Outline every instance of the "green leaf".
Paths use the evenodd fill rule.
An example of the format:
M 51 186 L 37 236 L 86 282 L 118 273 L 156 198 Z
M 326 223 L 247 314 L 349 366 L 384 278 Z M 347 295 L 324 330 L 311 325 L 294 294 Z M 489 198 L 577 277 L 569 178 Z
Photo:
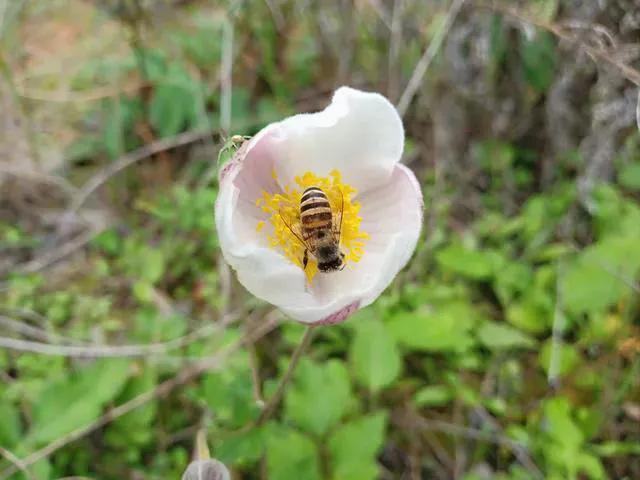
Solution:
M 245 131 L 252 126 L 253 121 L 252 120 L 250 105 L 251 94 L 246 88 L 238 87 L 233 89 L 231 97 L 231 107 L 232 131 Z
M 246 431 L 242 431 L 234 435 L 227 436 L 216 445 L 215 454 L 219 460 L 228 465 L 247 465 L 259 460 L 264 453 L 266 432 L 264 428 L 253 428 L 245 432 Z
M 320 480 L 321 476 L 319 469 L 318 453 L 314 444 L 308 437 L 294 430 L 279 426 L 268 429 L 267 450 L 267 471 L 269 480 L 299 480 L 303 478 L 307 480 Z
M 500 270 L 500 274 L 495 276 L 493 284 L 497 295 L 501 302 L 504 306 L 508 305 L 517 295 L 528 290 L 531 286 L 533 279 L 533 275 L 531 267 L 525 263 L 514 261 L 510 261 L 504 268 Z
M 209 407 L 215 414 L 218 421 L 237 427 L 244 425 L 256 418 L 259 412 L 259 408 L 255 401 L 251 374 L 248 370 L 236 368 L 209 374 L 204 377 L 202 384 L 202 395 Z
M 350 421 L 339 428 L 330 438 L 328 443 L 332 464 L 333 479 L 368 480 L 379 478 L 379 469 L 376 462 L 376 456 L 384 442 L 387 418 L 385 412 L 378 412 L 373 414 Z
M 554 18 L 556 16 L 559 5 L 559 0 L 532 0 L 527 3 L 526 9 L 528 14 L 533 18 L 542 22 L 551 22 Z
M 531 337 L 508 325 L 490 321 L 486 321 L 479 329 L 477 333 L 480 342 L 486 347 L 492 350 L 497 350 L 521 348 L 531 348 L 535 346 L 535 342 Z
M 611 441 L 607 441 L 593 447 L 598 455 L 604 457 L 627 456 L 633 456 L 640 457 L 640 444 L 632 441 L 627 442 Z
M 21 437 L 22 431 L 20 420 L 20 415 L 18 410 L 15 406 L 8 402 L 0 401 L 0 428 L 0 445 L 10 448 L 17 444 Z
M 479 316 L 470 306 L 462 303 L 453 303 L 447 305 L 435 312 L 418 311 L 414 312 L 403 312 L 393 317 L 388 324 L 388 329 L 402 345 L 410 349 L 438 352 L 465 352 L 475 343 L 471 331 Z
M 550 338 L 543 346 L 539 355 L 539 362 L 543 369 L 547 372 L 549 371 L 553 349 L 557 349 L 556 355 L 558 360 L 558 370 L 556 373 L 561 376 L 571 372 L 580 362 L 580 355 L 578 351 L 573 345 L 565 344 L 561 342 L 554 343 Z
M 356 332 L 350 348 L 350 359 L 356 379 L 369 389 L 375 392 L 389 385 L 397 378 L 401 370 L 401 358 L 394 338 L 387 330 L 384 324 L 378 319 L 367 320 L 356 324 Z
M 635 161 L 637 162 L 627 164 L 623 166 L 618 176 L 618 181 L 622 186 L 631 190 L 640 190 L 640 161 Z
M 522 63 L 525 81 L 534 89 L 539 92 L 543 92 L 547 90 L 553 80 L 555 73 L 556 57 L 555 42 L 553 36 L 547 32 L 537 31 L 533 38 L 522 37 L 520 51 L 522 58 Z
M 124 153 L 125 149 L 124 131 L 126 127 L 124 117 L 123 107 L 119 101 L 109 102 L 103 132 L 103 143 L 106 151 L 110 158 L 114 159 L 119 157 Z
M 434 385 L 430 386 L 427 386 L 419 390 L 413 397 L 414 404 L 418 407 L 425 407 L 442 406 L 448 404 L 453 397 L 451 390 L 446 385 Z
M 196 101 L 193 91 L 187 88 L 183 85 L 178 85 L 171 83 L 163 83 L 155 87 L 154 92 L 149 107 L 149 114 L 150 122 L 162 137 L 174 135 L 180 132 L 185 128 L 194 108 Z
M 352 393 L 347 371 L 343 363 L 338 360 L 330 360 L 322 364 L 316 363 L 308 359 L 303 359 L 297 367 L 294 383 L 288 388 L 285 399 L 285 409 L 286 417 L 308 432 L 318 435 L 323 435 L 343 417 L 350 405 Z
M 33 407 L 33 417 L 31 431 L 25 440 L 26 444 L 41 444 L 49 442 L 91 422 L 99 417 L 104 406 L 118 396 L 129 376 L 128 361 L 119 359 L 98 360 L 91 365 L 76 374 L 64 379 L 52 382 L 39 396 Z
M 557 465 L 565 467 L 574 478 L 582 462 L 581 456 L 582 454 L 581 449 L 585 439 L 583 434 L 572 417 L 571 412 L 571 406 L 566 398 L 562 397 L 556 397 L 547 400 L 544 405 L 544 429 L 545 435 L 551 443 L 550 448 L 546 448 L 544 452 L 551 462 Z
M 601 311 L 617 303 L 625 294 L 629 294 L 632 290 L 624 279 L 634 279 L 640 269 L 640 250 L 638 246 L 638 240 L 635 236 L 619 237 L 610 237 L 601 241 L 584 250 L 575 261 L 566 270 L 561 278 L 561 290 L 563 307 L 569 312 L 576 314 Z
M 507 321 L 519 329 L 535 334 L 545 331 L 549 326 L 549 314 L 542 309 L 531 299 L 526 297 L 523 301 L 512 304 L 507 308 L 506 315 Z
M 153 424 L 156 414 L 158 401 L 154 400 L 118 418 L 110 424 L 105 435 L 105 442 L 116 447 L 123 448 L 148 445 L 154 438 L 154 431 L 148 427 Z M 157 383 L 157 374 L 152 366 L 146 366 L 135 376 L 130 379 L 116 403 L 121 404 L 126 402 L 141 394 L 151 391 Z
M 436 253 L 436 259 L 443 268 L 454 272 L 469 278 L 479 280 L 490 278 L 493 274 L 495 270 L 500 264 L 500 258 L 494 251 L 482 251 L 470 250 L 459 244 L 453 244 Z

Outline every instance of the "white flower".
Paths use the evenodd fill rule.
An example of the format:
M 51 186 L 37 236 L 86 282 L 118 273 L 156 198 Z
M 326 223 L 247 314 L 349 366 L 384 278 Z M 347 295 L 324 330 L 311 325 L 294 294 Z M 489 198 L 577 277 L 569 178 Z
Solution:
M 187 468 L 182 477 L 182 480 L 230 480 L 230 475 L 229 471 L 224 464 L 214 459 L 206 459 L 204 460 L 197 460 L 190 463 Z
M 239 281 L 254 295 L 275 305 L 292 318 L 305 323 L 338 323 L 358 309 L 372 303 L 390 283 L 411 257 L 419 237 L 422 221 L 422 193 L 414 174 L 399 162 L 403 151 L 404 133 L 402 122 L 393 105 L 381 95 L 343 87 L 336 91 L 330 105 L 321 112 L 296 115 L 269 125 L 241 147 L 234 157 L 220 172 L 220 189 L 216 204 L 216 224 L 224 259 L 236 270 Z M 340 248 L 345 256 L 345 269 L 320 273 L 311 251 L 307 267 L 303 271 L 302 258 L 309 243 L 302 238 L 299 213 L 301 193 L 309 186 L 320 186 L 330 201 L 336 231 L 340 229 Z

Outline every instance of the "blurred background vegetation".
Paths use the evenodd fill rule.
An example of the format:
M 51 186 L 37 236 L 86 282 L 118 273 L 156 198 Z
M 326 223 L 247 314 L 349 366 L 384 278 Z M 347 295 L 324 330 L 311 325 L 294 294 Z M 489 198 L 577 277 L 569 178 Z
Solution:
M 320 479 L 640 479 L 640 137 L 636 123 L 640 60 L 640 10 L 635 0 L 539 0 L 500 2 L 468 0 L 157 0 L 3 0 L 0 8 L 0 478 L 178 479 L 190 460 L 196 431 L 206 429 L 212 454 L 229 465 L 235 479 L 309 480 Z M 400 107 L 408 134 L 404 160 L 422 181 L 426 203 L 423 236 L 413 260 L 381 298 L 343 325 L 319 329 L 273 420 L 259 428 L 247 429 L 284 370 L 303 329 L 246 293 L 219 257 L 213 219 L 218 152 L 230 134 L 252 135 L 268 123 L 294 113 L 324 108 L 336 87 L 344 84 L 384 93 Z

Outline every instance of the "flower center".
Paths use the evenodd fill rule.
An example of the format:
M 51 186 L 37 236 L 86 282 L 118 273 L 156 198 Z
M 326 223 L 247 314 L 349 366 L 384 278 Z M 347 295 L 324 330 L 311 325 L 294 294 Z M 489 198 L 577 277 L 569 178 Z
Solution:
M 320 177 L 311 172 L 307 172 L 295 178 L 295 187 L 287 186 L 284 192 L 273 194 L 263 191 L 261 197 L 256 200 L 256 205 L 270 215 L 269 222 L 272 226 L 265 233 L 271 247 L 282 252 L 289 260 L 303 269 L 310 284 L 319 269 L 318 261 L 337 267 L 344 263 L 358 262 L 364 253 L 365 240 L 369 238 L 368 234 L 359 229 L 362 219 L 359 215 L 360 204 L 351 200 L 356 191 L 353 187 L 342 182 L 340 172 L 334 169 L 327 177 Z M 314 195 L 305 195 L 305 208 L 301 209 L 302 194 L 311 187 L 315 187 L 315 191 L 321 193 Z M 328 220 L 325 201 L 322 194 L 327 198 L 331 212 L 331 221 Z M 260 221 L 255 228 L 259 232 L 263 231 L 266 222 Z M 325 205 L 317 208 L 307 197 L 319 198 L 317 205 Z M 325 208 L 325 217 L 320 217 L 316 212 Z M 305 269 L 303 265 L 306 250 L 308 261 Z M 275 171 L 271 174 L 277 180 Z M 326 255 L 330 250 L 332 254 Z

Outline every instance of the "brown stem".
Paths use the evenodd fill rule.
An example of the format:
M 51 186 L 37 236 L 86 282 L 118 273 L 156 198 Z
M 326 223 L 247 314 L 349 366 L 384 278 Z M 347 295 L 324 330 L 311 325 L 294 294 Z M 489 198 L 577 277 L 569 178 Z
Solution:
M 314 330 L 314 325 L 308 325 L 302 339 L 293 353 L 287 369 L 279 383 L 275 392 L 269 399 L 267 404 L 261 413 L 255 424 L 256 427 L 264 424 L 272 415 L 280 402 L 285 390 L 285 389 L 289 382 L 301 357 L 311 343 L 312 334 Z

